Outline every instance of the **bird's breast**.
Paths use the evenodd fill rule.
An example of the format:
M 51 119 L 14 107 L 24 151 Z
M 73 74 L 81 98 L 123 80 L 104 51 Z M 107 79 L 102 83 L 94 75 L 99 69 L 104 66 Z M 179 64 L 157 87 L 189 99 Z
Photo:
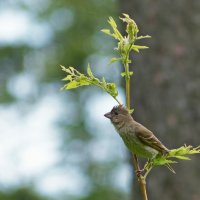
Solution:
M 131 152 L 139 156 L 147 158 L 154 158 L 158 153 L 158 151 L 157 150 L 152 148 L 153 147 L 148 146 L 141 142 L 135 134 L 134 131 L 131 131 L 126 128 L 121 128 L 123 129 L 119 130 L 119 134 L 123 140 L 125 144 Z

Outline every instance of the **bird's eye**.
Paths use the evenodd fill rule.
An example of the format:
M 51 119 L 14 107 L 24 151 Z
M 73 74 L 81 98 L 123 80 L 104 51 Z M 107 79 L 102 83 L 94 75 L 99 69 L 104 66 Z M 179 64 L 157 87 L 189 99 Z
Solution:
M 118 112 L 116 111 L 113 113 L 116 115 L 118 115 Z

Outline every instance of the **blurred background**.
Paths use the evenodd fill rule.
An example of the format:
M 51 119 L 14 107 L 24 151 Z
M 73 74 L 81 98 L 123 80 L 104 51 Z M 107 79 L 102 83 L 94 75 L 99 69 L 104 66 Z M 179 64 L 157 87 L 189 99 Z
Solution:
M 145 0 L 141 1 L 115 0 L 75 0 L 61 0 L 57 1 L 49 0 L 0 0 L 0 136 L 1 140 L 0 151 L 0 200 L 58 200 L 98 200 L 103 199 L 116 200 L 141 199 L 139 189 L 133 174 L 130 157 L 123 143 L 108 120 L 102 115 L 117 104 L 106 94 L 95 88 L 85 88 L 69 91 L 59 91 L 63 84 L 61 80 L 65 75 L 60 69 L 59 65 L 76 67 L 84 73 L 89 62 L 95 74 L 100 77 L 105 76 L 107 80 L 116 82 L 119 88 L 120 100 L 124 103 L 124 96 L 123 83 L 120 77 L 121 66 L 118 64 L 108 65 L 110 58 L 116 55 L 113 49 L 116 44 L 112 39 L 100 32 L 102 28 L 108 27 L 107 18 L 112 15 L 119 23 L 118 16 L 122 13 L 127 13 L 134 18 L 139 27 L 141 35 L 151 35 L 152 39 L 140 41 L 151 48 L 133 56 L 134 62 L 133 69 L 134 73 L 132 84 L 132 106 L 135 110 L 134 118 L 152 130 L 170 148 L 178 147 L 186 143 L 195 146 L 200 144 L 200 46 L 200 1 L 190 0 L 165 1 Z M 200 161 L 199 156 L 193 156 L 191 162 L 179 162 L 174 168 L 178 174 L 174 175 L 165 168 L 158 167 L 152 171 L 147 182 L 150 199 L 200 200 Z M 122 30 L 124 25 L 120 22 Z

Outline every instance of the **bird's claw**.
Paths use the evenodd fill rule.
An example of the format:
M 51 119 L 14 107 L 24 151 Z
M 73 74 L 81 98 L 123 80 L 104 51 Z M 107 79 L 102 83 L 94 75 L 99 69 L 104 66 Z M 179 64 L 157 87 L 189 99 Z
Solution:
M 136 170 L 136 174 L 138 178 L 141 176 L 145 169 L 138 169 L 140 170 Z

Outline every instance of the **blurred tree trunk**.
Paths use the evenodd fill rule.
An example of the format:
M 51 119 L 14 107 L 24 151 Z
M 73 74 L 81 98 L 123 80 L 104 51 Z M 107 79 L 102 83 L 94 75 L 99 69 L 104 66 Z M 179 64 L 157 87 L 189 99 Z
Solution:
M 134 55 L 134 74 L 132 82 L 132 106 L 135 110 L 134 114 L 134 118 L 152 130 L 163 142 L 168 148 L 173 148 L 178 147 L 186 143 L 195 146 L 199 145 L 200 141 L 200 66 L 200 58 L 199 54 L 200 50 L 200 29 L 199 25 L 200 15 L 200 1 L 190 0 L 165 1 L 147 0 L 142 1 L 138 0 L 131 1 L 125 0 L 120 0 L 120 8 L 122 13 L 127 13 L 134 18 L 139 27 L 141 35 L 147 34 L 151 35 L 152 39 L 140 41 L 141 44 L 148 44 L 151 49 L 143 51 L 141 54 Z M 176 175 L 171 174 L 166 168 L 162 167 L 153 170 L 148 178 L 148 187 L 149 199 L 160 200 L 158 199 L 167 200 L 171 199 L 182 200 L 200 200 L 200 156 L 193 156 L 192 161 L 186 162 L 180 162 L 175 166 Z M 132 200 L 137 200 L 141 199 L 138 189 L 136 181 L 133 182 Z

